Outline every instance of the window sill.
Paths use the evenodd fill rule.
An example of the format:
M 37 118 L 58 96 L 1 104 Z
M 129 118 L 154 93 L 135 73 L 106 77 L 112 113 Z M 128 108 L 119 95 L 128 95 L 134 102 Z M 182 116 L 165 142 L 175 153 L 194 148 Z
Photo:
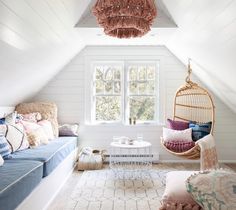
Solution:
M 162 127 L 166 125 L 163 123 L 142 123 L 134 125 L 125 124 L 117 123 L 100 123 L 94 124 L 90 123 L 86 123 L 85 126 L 98 127 L 128 127 L 132 128 L 143 127 Z

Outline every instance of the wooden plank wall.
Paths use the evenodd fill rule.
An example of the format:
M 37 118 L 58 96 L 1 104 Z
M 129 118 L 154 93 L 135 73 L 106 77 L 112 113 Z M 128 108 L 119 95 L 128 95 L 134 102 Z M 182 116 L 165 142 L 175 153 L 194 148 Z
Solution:
M 183 161 L 169 154 L 161 147 L 159 138 L 162 134 L 162 124 L 155 126 L 126 126 L 122 125 L 118 126 L 108 126 L 104 125 L 96 126 L 86 124 L 86 105 L 89 97 L 87 84 L 91 81 L 86 81 L 86 75 L 89 70 L 89 62 L 94 59 L 111 60 L 120 60 L 124 59 L 139 60 L 152 59 L 159 60 L 160 66 L 160 70 L 161 98 L 160 103 L 163 108 L 161 112 L 161 123 L 165 124 L 165 119 L 172 116 L 172 109 L 173 99 L 176 89 L 183 84 L 186 76 L 186 67 L 164 46 L 151 47 L 147 46 L 119 47 L 91 46 L 86 48 L 73 59 L 71 63 L 66 66 L 39 94 L 35 96 L 33 100 L 47 100 L 57 102 L 59 109 L 59 119 L 61 123 L 66 123 L 81 122 L 80 130 L 81 146 L 92 146 L 96 148 L 107 149 L 111 140 L 113 135 L 126 135 L 130 137 L 135 137 L 137 133 L 142 132 L 145 139 L 151 142 L 153 146 L 153 151 L 157 159 L 159 153 L 161 161 Z M 225 104 L 220 101 L 217 97 L 213 96 L 216 106 L 216 129 L 215 134 L 219 156 L 222 161 L 236 161 L 235 153 L 236 145 L 235 137 L 236 135 L 236 116 Z M 199 82 L 197 78 L 194 80 Z

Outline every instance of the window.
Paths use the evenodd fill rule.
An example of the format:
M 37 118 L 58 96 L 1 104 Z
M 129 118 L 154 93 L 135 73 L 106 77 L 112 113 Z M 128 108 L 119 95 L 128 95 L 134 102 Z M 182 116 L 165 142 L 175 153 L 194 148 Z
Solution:
M 158 98 L 157 63 L 155 62 L 98 62 L 93 64 L 93 81 L 92 85 L 93 89 L 92 104 L 92 121 L 95 123 L 121 123 L 128 124 L 130 118 L 135 118 L 137 123 L 149 123 L 156 122 L 158 118 L 157 116 L 158 112 Z

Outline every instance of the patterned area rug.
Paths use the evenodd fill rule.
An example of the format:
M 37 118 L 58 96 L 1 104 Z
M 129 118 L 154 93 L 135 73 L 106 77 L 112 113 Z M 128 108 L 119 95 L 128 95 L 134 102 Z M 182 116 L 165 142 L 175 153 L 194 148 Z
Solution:
M 157 210 L 160 206 L 160 200 L 163 193 L 165 185 L 164 184 L 167 171 L 151 170 L 149 178 L 141 179 L 122 179 L 117 177 L 112 170 L 106 169 L 105 170 L 89 171 L 84 172 L 67 203 L 67 209 L 74 210 L 117 210 L 115 209 L 124 210 Z

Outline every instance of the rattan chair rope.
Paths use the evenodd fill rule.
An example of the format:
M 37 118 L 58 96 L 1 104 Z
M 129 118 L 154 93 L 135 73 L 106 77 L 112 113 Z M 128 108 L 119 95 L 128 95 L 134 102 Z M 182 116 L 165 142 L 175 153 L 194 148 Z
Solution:
M 192 71 L 190 64 L 190 60 L 189 58 L 188 71 L 188 75 L 186 78 L 186 84 L 180 87 L 177 91 L 175 95 L 174 102 L 174 107 L 173 114 L 174 112 L 173 120 L 188 121 L 192 121 L 200 123 L 212 122 L 211 133 L 212 135 L 214 130 L 215 118 L 215 107 L 211 96 L 207 90 L 200 86 L 196 83 L 192 82 L 190 78 Z M 161 137 L 161 144 L 167 151 L 176 156 L 188 159 L 200 159 L 200 149 L 197 142 L 194 147 L 189 150 L 185 152 L 179 153 L 174 152 L 165 147 L 164 143 Z

